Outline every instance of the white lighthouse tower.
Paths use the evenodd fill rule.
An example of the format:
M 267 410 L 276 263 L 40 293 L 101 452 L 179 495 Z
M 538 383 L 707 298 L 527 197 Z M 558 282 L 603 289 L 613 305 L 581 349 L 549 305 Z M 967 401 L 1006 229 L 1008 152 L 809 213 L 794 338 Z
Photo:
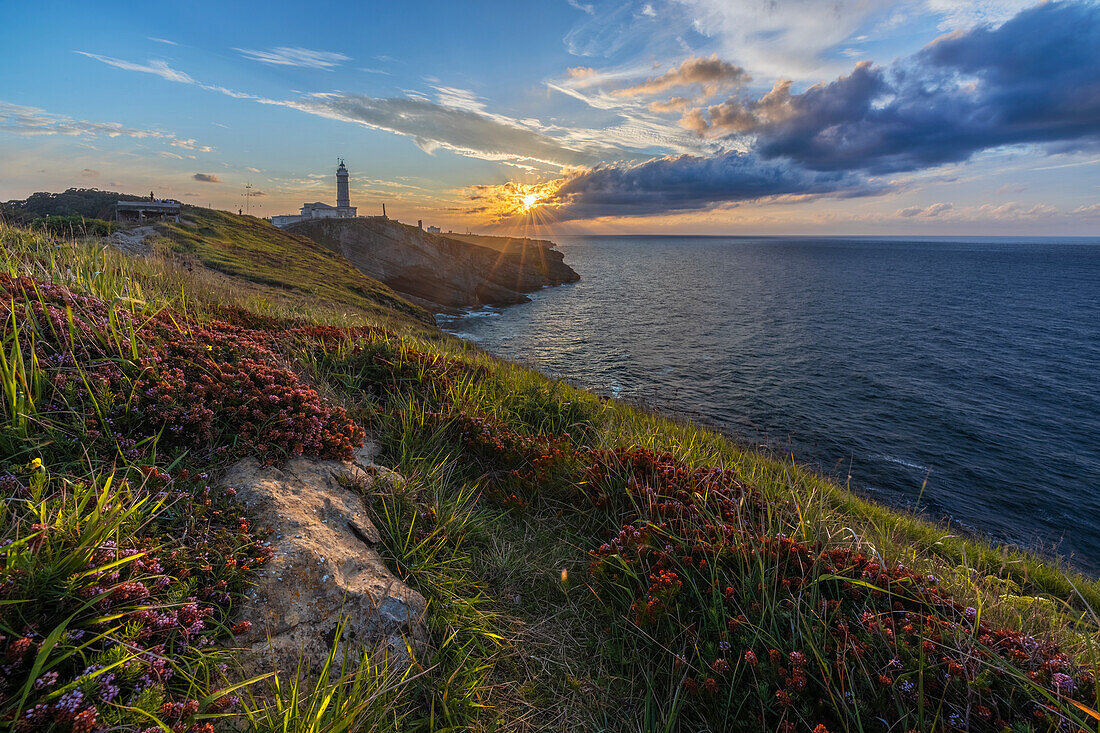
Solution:
M 338 217 L 355 217 L 355 211 L 351 210 L 349 188 L 349 174 L 343 160 L 341 159 L 336 173 L 337 181 L 337 195 L 336 206 L 339 211 Z

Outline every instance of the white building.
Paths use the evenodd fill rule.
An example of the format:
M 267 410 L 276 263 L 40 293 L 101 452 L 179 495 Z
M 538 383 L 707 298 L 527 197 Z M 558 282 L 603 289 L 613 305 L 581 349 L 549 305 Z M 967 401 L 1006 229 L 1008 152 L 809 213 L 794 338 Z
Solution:
M 335 206 L 319 202 L 307 203 L 303 204 L 298 215 L 278 215 L 270 217 L 271 222 L 275 227 L 283 228 L 301 221 L 330 218 L 355 218 L 357 214 L 357 207 L 350 206 L 349 183 L 349 174 L 342 159 L 336 172 L 337 180 L 337 202 Z

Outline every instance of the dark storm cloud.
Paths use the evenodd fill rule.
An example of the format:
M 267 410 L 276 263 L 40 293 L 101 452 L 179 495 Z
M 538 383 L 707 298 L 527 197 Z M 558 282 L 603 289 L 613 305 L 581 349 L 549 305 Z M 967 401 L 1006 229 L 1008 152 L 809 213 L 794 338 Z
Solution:
M 791 82 L 780 79 L 768 93 L 752 101 L 734 97 L 723 103 L 685 110 L 680 124 L 709 137 L 735 136 L 749 143 L 750 154 L 664 157 L 641 164 L 603 166 L 570 178 L 559 191 L 563 218 L 641 214 L 709 208 L 721 204 L 778 196 L 866 196 L 887 190 L 867 177 L 964 161 L 980 150 L 1015 144 L 1044 144 L 1054 153 L 1100 144 L 1100 3 L 1050 2 L 1025 10 L 999 27 L 983 26 L 941 37 L 914 55 L 887 68 L 861 62 L 847 75 L 793 95 Z M 934 210 L 903 210 L 902 216 L 936 216 L 949 205 Z
M 911 170 L 966 160 L 978 151 L 1006 145 L 1057 143 L 1062 151 L 1100 142 L 1100 4 L 1051 2 L 1025 10 L 996 29 L 986 26 L 945 36 L 889 69 L 862 62 L 848 75 L 829 83 L 816 85 L 800 94 L 790 94 L 790 84 L 782 82 L 761 99 L 747 102 L 735 99 L 685 115 L 685 125 L 706 134 L 746 133 L 756 136 L 755 152 L 764 158 L 785 158 L 816 170 L 862 170 L 876 173 Z
M 869 184 L 862 177 L 845 172 L 813 172 L 781 161 L 761 161 L 752 154 L 731 153 L 710 157 L 685 155 L 662 157 L 631 166 L 608 166 L 585 171 L 567 180 L 557 192 L 555 199 L 563 204 L 554 213 L 563 220 L 612 215 L 627 216 L 704 209 L 717 205 L 786 195 L 807 196 L 861 196 L 884 192 L 885 186 Z

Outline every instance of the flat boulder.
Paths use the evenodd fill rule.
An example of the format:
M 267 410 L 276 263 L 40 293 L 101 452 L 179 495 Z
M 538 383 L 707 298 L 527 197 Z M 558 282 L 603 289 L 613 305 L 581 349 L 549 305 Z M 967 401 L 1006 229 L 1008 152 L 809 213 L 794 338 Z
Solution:
M 333 645 L 341 619 L 346 619 L 339 650 L 357 658 L 363 649 L 407 661 L 409 644 L 415 648 L 426 642 L 425 599 L 390 572 L 378 552 L 379 533 L 367 514 L 362 495 L 344 485 L 350 482 L 366 488 L 400 477 L 371 462 L 370 446 L 360 451 L 354 462 L 294 458 L 281 467 L 264 466 L 254 459 L 244 459 L 231 467 L 223 480 L 254 515 L 258 524 L 272 527 L 273 558 L 262 567 L 256 585 L 238 609 L 238 617 L 253 622 L 252 632 L 237 641 L 245 644 L 241 660 L 244 674 L 251 676 L 277 670 L 284 674 L 294 674 L 300 659 L 307 660 L 311 672 L 318 673 Z

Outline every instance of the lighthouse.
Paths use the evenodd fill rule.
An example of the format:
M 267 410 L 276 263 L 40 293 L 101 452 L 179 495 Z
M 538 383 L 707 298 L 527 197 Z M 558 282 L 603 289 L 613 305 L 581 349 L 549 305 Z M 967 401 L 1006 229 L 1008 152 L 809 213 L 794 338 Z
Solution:
M 339 218 L 355 218 L 357 214 L 357 208 L 350 205 L 349 178 L 349 173 L 343 160 L 340 159 L 336 174 L 337 182 L 337 189 L 336 206 L 320 202 L 307 203 L 303 204 L 298 215 L 284 215 L 272 216 L 270 220 L 277 227 L 284 228 L 298 222 L 316 219 Z
M 349 174 L 347 169 L 343 160 L 341 159 L 336 173 L 337 179 L 337 195 L 336 206 L 338 210 L 346 210 L 351 208 L 349 189 Z M 341 216 L 346 216 L 349 214 L 341 214 Z M 354 214 L 349 215 L 354 216 Z

